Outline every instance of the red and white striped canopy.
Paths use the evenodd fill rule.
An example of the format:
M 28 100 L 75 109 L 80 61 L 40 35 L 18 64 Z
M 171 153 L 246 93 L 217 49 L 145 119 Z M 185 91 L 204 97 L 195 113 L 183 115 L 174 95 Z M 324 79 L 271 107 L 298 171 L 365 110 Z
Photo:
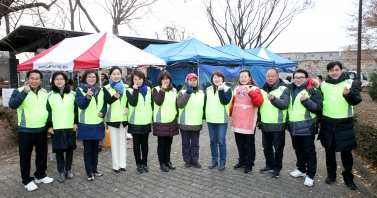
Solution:
M 98 33 L 79 37 L 67 38 L 52 47 L 41 53 L 22 63 L 17 66 L 17 71 L 28 71 L 32 69 L 55 71 L 62 71 L 83 70 L 97 68 L 103 68 L 115 66 L 128 67 L 140 65 L 166 65 L 165 61 L 142 50 L 126 42 L 114 35 L 109 35 L 106 33 Z

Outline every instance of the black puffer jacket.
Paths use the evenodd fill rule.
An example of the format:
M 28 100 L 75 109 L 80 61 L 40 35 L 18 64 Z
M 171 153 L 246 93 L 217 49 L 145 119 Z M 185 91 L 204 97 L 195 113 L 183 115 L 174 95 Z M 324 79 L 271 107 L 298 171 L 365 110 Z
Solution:
M 357 144 L 356 139 L 353 128 L 353 117 L 344 118 L 338 119 L 331 118 L 323 115 L 320 121 L 321 125 L 321 129 L 319 133 L 318 139 L 320 139 L 322 146 L 327 149 L 331 146 L 332 138 L 335 138 L 335 149 L 337 152 L 342 151 L 349 150 L 357 148 Z M 350 92 L 347 96 L 343 96 L 349 105 L 357 105 L 362 101 L 358 87 L 355 81 L 353 81 L 350 90 Z M 343 73 L 339 79 L 335 83 L 329 76 L 326 80 L 326 83 L 336 84 L 344 81 L 349 78 L 347 74 Z M 323 95 L 327 94 L 322 92 Z

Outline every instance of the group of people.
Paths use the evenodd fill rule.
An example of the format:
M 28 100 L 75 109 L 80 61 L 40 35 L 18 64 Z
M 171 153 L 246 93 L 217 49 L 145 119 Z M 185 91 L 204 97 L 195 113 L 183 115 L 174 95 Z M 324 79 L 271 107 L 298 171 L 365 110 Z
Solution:
M 126 136 L 127 132 L 133 135 L 133 151 L 136 163 L 136 169 L 138 173 L 148 172 L 149 135 L 153 130 L 153 135 L 157 137 L 157 152 L 160 168 L 164 172 L 176 169 L 171 160 L 171 146 L 174 138 L 180 131 L 182 143 L 182 156 L 186 168 L 192 167 L 201 168 L 199 161 L 199 141 L 204 119 L 207 123 L 210 139 L 211 161 L 207 168 L 222 171 L 226 168 L 227 156 L 226 138 L 228 123 L 234 133 L 238 154 L 238 162 L 233 169 L 243 169 L 245 173 L 250 173 L 254 165 L 256 153 L 255 146 L 255 134 L 257 126 L 262 132 L 262 143 L 265 160 L 265 167 L 260 169 L 260 173 L 272 173 L 273 177 L 278 178 L 282 169 L 282 163 L 285 144 L 285 130 L 289 131 L 297 159 L 297 169 L 289 174 L 293 177 L 305 177 L 304 185 L 313 187 L 317 166 L 317 159 L 314 140 L 317 133 L 326 153 L 326 163 L 328 175 L 325 182 L 329 184 L 335 182 L 337 165 L 334 152 L 340 152 L 344 169 L 342 173 L 345 183 L 350 190 L 358 189 L 353 181 L 352 167 L 353 161 L 351 150 L 357 147 L 355 136 L 353 130 L 353 106 L 361 102 L 358 86 L 343 73 L 341 62 L 332 62 L 327 65 L 328 77 L 319 87 L 304 69 L 297 69 L 293 74 L 293 83 L 287 84 L 280 79 L 277 70 L 272 68 L 267 71 L 265 84 L 259 89 L 249 70 L 240 70 L 239 80 L 234 90 L 225 85 L 225 75 L 220 71 L 214 71 L 211 76 L 211 85 L 205 91 L 198 89 L 198 75 L 193 73 L 187 74 L 185 86 L 178 92 L 172 85 L 173 79 L 169 72 L 163 71 L 159 74 L 156 87 L 148 87 L 145 74 L 139 70 L 134 71 L 129 75 L 130 85 L 123 83 L 121 69 L 115 65 L 110 69 L 108 82 L 102 89 L 99 85 L 100 78 L 95 70 L 85 71 L 75 92 L 69 87 L 67 75 L 63 72 L 55 72 L 52 77 L 52 91 L 49 93 L 40 86 L 43 76 L 39 70 L 31 70 L 27 74 L 29 84 L 14 91 L 9 102 L 10 108 L 17 109 L 18 119 L 20 162 L 22 181 L 28 191 L 38 189 L 37 183 L 49 183 L 54 180 L 46 175 L 47 141 L 47 133 L 51 134 L 53 150 L 56 154 L 59 182 L 74 178 L 71 169 L 73 151 L 76 147 L 76 137 L 84 142 L 84 161 L 88 182 L 103 175 L 98 169 L 98 142 L 105 137 L 106 122 L 110 135 L 112 159 L 112 169 L 116 174 L 126 170 Z M 30 176 L 31 153 L 35 144 L 36 150 L 36 167 L 35 178 Z

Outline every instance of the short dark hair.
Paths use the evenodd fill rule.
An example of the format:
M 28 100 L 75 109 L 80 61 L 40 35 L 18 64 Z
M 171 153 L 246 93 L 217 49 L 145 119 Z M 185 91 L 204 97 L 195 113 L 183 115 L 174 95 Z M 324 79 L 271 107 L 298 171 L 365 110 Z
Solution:
M 98 73 L 97 71 L 93 69 L 88 69 L 90 70 L 86 70 L 82 76 L 81 81 L 81 83 L 87 83 L 86 81 L 87 75 L 92 73 L 95 74 L 96 78 L 96 83 L 99 83 L 99 78 Z
M 51 79 L 51 86 L 52 90 L 57 89 L 57 88 L 54 82 L 55 78 L 59 75 L 62 75 L 65 81 L 65 86 L 69 85 L 68 84 L 68 77 L 66 73 L 61 71 L 56 71 L 58 72 L 54 72 Z
M 242 69 L 239 74 L 244 73 L 242 72 L 246 72 L 251 79 L 250 82 L 250 84 L 254 86 L 258 86 L 256 82 L 254 80 L 251 74 L 250 70 L 246 69 Z M 238 82 L 239 84 L 239 79 Z
M 212 73 L 211 78 L 211 83 L 214 84 L 213 81 L 213 76 L 216 75 L 223 78 L 223 82 L 225 82 L 225 78 L 224 74 L 220 71 L 218 70 L 216 70 Z
M 143 72 L 140 70 L 136 70 L 132 72 L 131 75 L 131 80 L 130 78 L 131 82 L 131 86 L 132 85 L 135 83 L 133 82 L 134 76 L 136 76 L 143 79 L 143 81 L 144 85 L 146 82 L 146 78 L 144 72 Z
M 292 78 L 292 76 L 286 76 L 286 78 L 285 79 L 290 82 L 291 82 Z
M 43 75 L 40 70 L 34 69 L 29 71 L 28 71 L 26 75 L 27 78 L 29 78 L 30 74 L 33 73 L 38 73 L 40 75 L 40 79 L 43 79 Z
M 160 87 L 162 84 L 163 83 L 161 83 L 164 78 L 165 77 L 169 79 L 170 80 L 170 84 L 172 84 L 172 78 L 171 74 L 167 71 L 163 71 L 158 75 L 157 82 Z
M 275 68 L 269 68 L 266 72 L 266 73 L 270 70 L 274 70 L 278 76 L 278 70 Z
M 327 70 L 328 71 L 335 67 L 337 64 L 339 66 L 342 71 L 342 64 L 338 61 L 333 61 L 335 62 L 330 62 L 327 66 L 326 68 Z
M 111 75 L 114 70 L 118 69 L 120 72 L 120 74 L 122 74 L 122 70 L 117 66 L 115 66 L 111 67 L 111 69 L 109 71 L 109 75 Z
M 302 69 L 298 69 L 294 71 L 293 76 L 294 77 L 296 73 L 304 73 L 305 77 L 308 78 L 308 74 L 306 70 Z
M 317 76 L 321 81 L 323 79 L 322 75 L 317 75 Z

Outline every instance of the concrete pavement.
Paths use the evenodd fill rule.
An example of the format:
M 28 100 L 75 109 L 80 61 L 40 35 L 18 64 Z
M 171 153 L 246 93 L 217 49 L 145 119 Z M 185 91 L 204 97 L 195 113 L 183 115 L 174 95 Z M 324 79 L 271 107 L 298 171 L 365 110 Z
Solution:
M 265 166 L 260 129 L 256 133 L 256 161 L 251 174 L 244 174 L 242 170 L 234 170 L 233 166 L 238 162 L 238 155 L 233 132 L 228 129 L 227 138 L 227 167 L 222 173 L 216 169 L 209 170 L 207 167 L 211 161 L 207 126 L 205 125 L 200 138 L 200 156 L 199 161 L 202 165 L 201 169 L 193 168 L 185 168 L 181 152 L 181 139 L 180 135 L 174 137 L 172 149 L 172 163 L 177 166 L 176 170 L 165 173 L 160 170 L 157 155 L 157 138 L 150 133 L 149 146 L 149 160 L 150 172 L 141 174 L 137 173 L 132 149 L 127 149 L 127 172 L 116 173 L 112 172 L 110 147 L 99 155 L 99 170 L 103 172 L 105 176 L 97 178 L 91 183 L 86 180 L 83 158 L 83 149 L 77 149 L 74 153 L 74 164 L 72 168 L 75 177 L 62 183 L 57 182 L 58 174 L 56 167 L 56 160 L 52 161 L 47 171 L 48 176 L 52 177 L 56 180 L 50 184 L 38 184 L 39 188 L 32 192 L 28 192 L 21 183 L 18 156 L 11 156 L 0 160 L 0 197 L 220 197 L 342 197 L 373 197 L 377 192 L 376 187 L 372 188 L 362 177 L 355 176 L 355 182 L 359 189 L 355 191 L 348 190 L 344 184 L 341 175 L 340 155 L 337 156 L 338 162 L 337 180 L 331 185 L 325 184 L 326 173 L 325 158 L 325 152 L 319 141 L 316 142 L 318 165 L 313 187 L 303 186 L 304 178 L 292 178 L 289 173 L 295 169 L 296 158 L 292 146 L 289 133 L 286 131 L 286 144 L 284 152 L 283 165 L 280 178 L 274 178 L 269 174 L 259 174 L 259 169 Z M 32 174 L 35 170 L 34 162 L 32 162 Z M 78 142 L 78 147 L 82 144 Z

